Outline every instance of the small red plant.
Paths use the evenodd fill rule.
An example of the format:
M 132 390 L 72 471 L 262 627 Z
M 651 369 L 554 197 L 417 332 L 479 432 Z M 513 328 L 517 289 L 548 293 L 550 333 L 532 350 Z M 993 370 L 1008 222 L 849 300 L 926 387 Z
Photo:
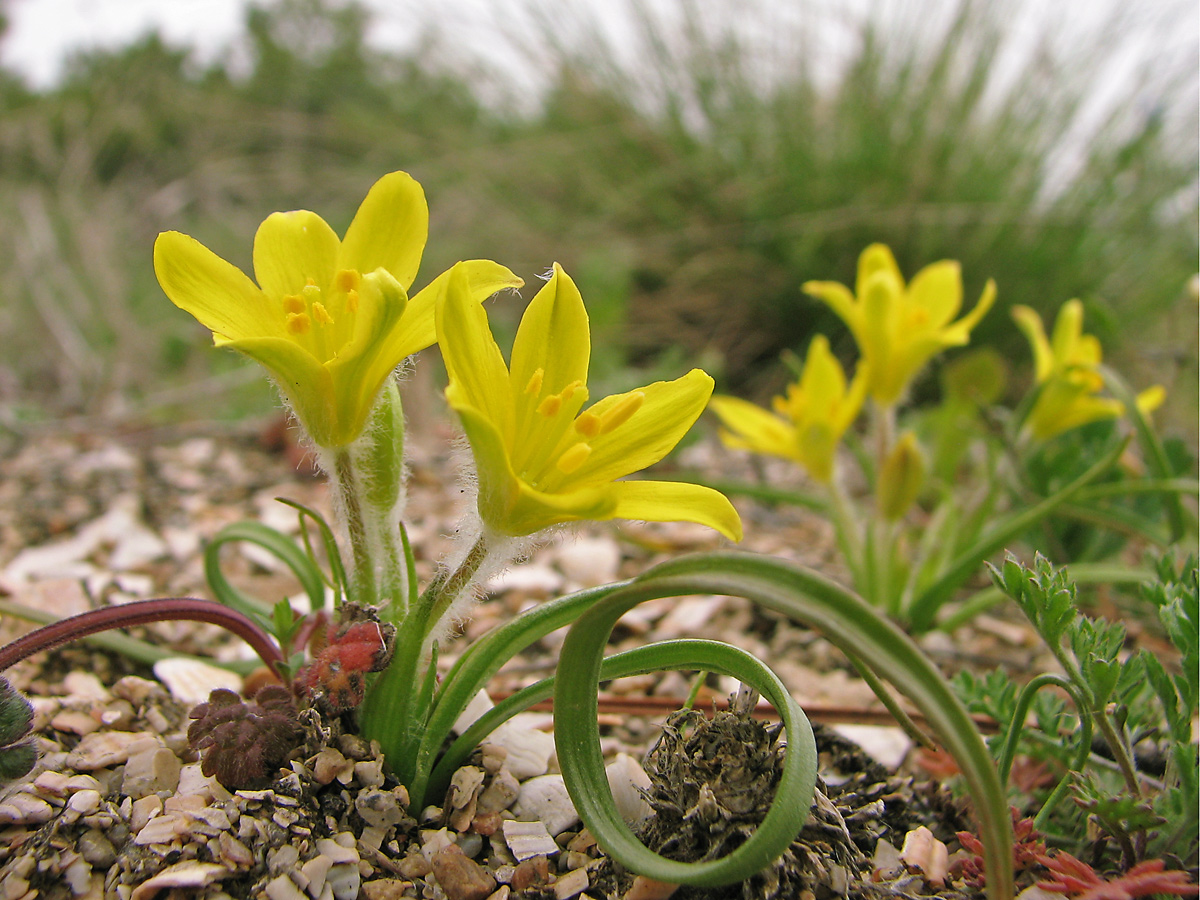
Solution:
M 365 677 L 368 673 L 382 671 L 391 659 L 394 646 L 394 626 L 381 623 L 367 610 L 352 604 L 344 604 L 341 625 L 331 625 L 327 634 L 327 644 L 316 656 L 312 663 L 302 669 L 297 676 L 297 683 L 305 692 L 312 703 L 332 714 L 338 714 L 357 707 L 363 700 L 366 686 Z
M 1033 818 L 1022 818 L 1015 807 L 1009 807 L 1013 822 L 1013 870 L 1015 874 L 1025 871 L 1041 861 L 1047 849 L 1041 839 L 1042 835 L 1034 828 Z M 963 831 L 955 834 L 962 848 L 972 855 L 962 863 L 962 873 L 967 882 L 981 889 L 985 883 L 983 854 L 984 850 L 981 840 L 972 833 Z
M 1165 871 L 1165 863 L 1159 859 L 1143 861 L 1113 879 L 1105 879 L 1090 866 L 1065 852 L 1060 851 L 1052 858 L 1042 854 L 1037 861 L 1053 873 L 1055 880 L 1039 882 L 1038 886 L 1044 890 L 1068 895 L 1074 900 L 1129 900 L 1133 898 L 1153 895 L 1198 896 L 1198 885 L 1190 881 L 1188 873 L 1180 870 Z

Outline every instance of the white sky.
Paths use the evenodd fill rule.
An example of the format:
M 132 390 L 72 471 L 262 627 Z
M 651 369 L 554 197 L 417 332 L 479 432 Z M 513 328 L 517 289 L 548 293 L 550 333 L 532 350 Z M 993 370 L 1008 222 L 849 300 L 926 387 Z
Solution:
M 156 28 L 170 44 L 195 46 L 198 58 L 204 63 L 221 57 L 240 32 L 247 0 L 0 0 L 11 24 L 0 44 L 0 64 L 20 72 L 34 88 L 52 86 L 68 53 L 77 49 L 120 46 Z M 552 9 L 568 29 L 572 5 L 602 10 L 601 18 L 616 22 L 629 7 L 667 8 L 680 5 L 669 0 L 578 0 L 389 0 L 363 0 L 374 13 L 370 38 L 377 45 L 402 48 L 418 40 L 423 25 L 434 22 L 475 50 L 487 52 L 503 44 L 512 53 L 515 38 L 532 30 L 521 26 L 531 8 Z M 1033 38 L 1046 29 L 1070 28 L 1084 35 L 1092 23 L 1098 27 L 1115 7 L 1124 10 L 1131 30 L 1143 32 L 1130 41 L 1143 61 L 1162 54 L 1184 53 L 1193 59 L 1200 50 L 1200 4 L 1193 0 L 1055 0 L 1044 3 L 1016 1 L 1022 13 L 1018 27 Z M 935 9 L 945 9 L 946 0 L 741 0 L 740 12 L 750 9 L 769 20 L 819 16 L 828 23 L 858 18 L 866 9 L 884 7 L 896 11 L 901 20 L 926 21 Z M 702 10 L 732 9 L 732 0 L 696 0 Z M 499 41 L 494 40 L 496 29 L 508 32 Z M 536 48 L 526 62 L 536 66 Z

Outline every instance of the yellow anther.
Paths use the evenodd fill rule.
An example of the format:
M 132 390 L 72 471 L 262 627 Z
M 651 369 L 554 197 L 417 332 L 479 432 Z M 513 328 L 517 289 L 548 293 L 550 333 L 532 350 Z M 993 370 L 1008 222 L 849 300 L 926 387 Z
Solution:
M 581 389 L 586 390 L 583 382 L 579 380 L 575 380 L 566 386 L 561 393 L 562 402 L 569 402 L 577 390 Z
M 359 294 L 357 290 L 352 289 L 347 291 L 346 308 L 351 313 L 357 312 L 359 305 Z
M 320 325 L 330 325 L 334 324 L 334 320 L 328 312 L 324 305 L 320 302 L 314 302 L 312 307 L 313 317 Z
M 538 413 L 549 418 L 555 416 L 561 410 L 563 399 L 561 395 L 549 395 L 543 399 L 536 409 Z
M 537 397 L 540 393 L 542 389 L 544 377 L 544 368 L 538 367 L 530 378 L 528 383 L 525 388 L 525 393 L 530 396 Z
M 299 312 L 301 313 L 289 313 L 286 317 L 286 327 L 289 332 L 295 335 L 302 335 L 307 333 L 311 327 L 311 320 L 307 313 Z
M 584 463 L 593 451 L 589 444 L 582 442 L 572 446 L 559 457 L 556 466 L 561 473 L 569 475 L 577 471 Z
M 316 281 L 310 276 L 306 278 L 306 287 L 316 287 Z
M 300 296 L 294 295 L 288 295 L 283 298 L 283 308 L 286 314 L 298 314 L 306 311 L 306 305 L 304 300 Z
M 640 391 L 635 391 L 626 395 L 601 415 L 600 434 L 608 434 L 626 422 L 638 411 L 645 401 L 645 394 Z
M 349 269 L 344 269 L 336 271 L 334 283 L 337 288 L 348 293 L 358 288 L 361 280 L 360 274 L 357 270 Z
M 575 431 L 587 439 L 593 439 L 600 433 L 601 423 L 601 418 L 589 411 L 581 414 L 576 420 L 574 424 Z

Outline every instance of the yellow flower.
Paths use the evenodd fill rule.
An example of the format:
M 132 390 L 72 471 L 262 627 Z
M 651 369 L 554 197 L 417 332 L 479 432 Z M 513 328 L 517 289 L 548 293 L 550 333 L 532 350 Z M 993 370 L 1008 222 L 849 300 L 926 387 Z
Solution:
M 802 289 L 828 304 L 848 325 L 870 370 L 870 392 L 877 404 L 888 408 L 898 402 L 913 378 L 929 359 L 946 348 L 968 344 L 970 332 L 995 301 L 995 283 L 989 280 L 977 305 L 969 314 L 952 323 L 962 304 L 961 268 L 956 261 L 940 261 L 921 269 L 907 287 L 889 247 L 873 243 L 859 257 L 855 295 L 839 282 L 808 281 Z
M 773 401 L 775 414 L 742 399 L 726 396 L 713 397 L 710 405 L 727 428 L 721 431 L 722 440 L 729 446 L 782 457 L 802 464 L 814 478 L 827 484 L 832 476 L 836 448 L 843 434 L 857 416 L 864 401 L 868 384 L 868 368 L 861 365 L 848 389 L 843 368 L 830 351 L 827 339 L 819 334 L 813 340 L 799 381 L 788 386 L 786 396 L 776 396 Z
M 703 410 L 714 386 L 711 377 L 697 369 L 672 382 L 659 382 L 631 392 L 607 397 L 581 412 L 588 397 L 586 383 L 590 353 L 589 321 L 578 289 L 557 264 L 551 277 L 529 304 L 522 318 L 507 367 L 491 333 L 485 312 L 470 295 L 466 272 L 458 265 L 452 271 L 447 292 L 437 309 L 437 336 L 449 376 L 446 399 L 459 416 L 475 457 L 478 477 L 478 508 L 484 524 L 495 533 L 511 536 L 528 535 L 562 522 L 622 518 L 658 521 L 691 521 L 707 525 L 736 541 L 742 537 L 740 518 L 721 493 L 699 485 L 649 481 L 614 481 L 657 462 L 676 445 Z
M 1096 395 L 1105 387 L 1099 368 L 1102 356 L 1101 346 L 1095 336 L 1082 333 L 1083 305 L 1075 298 L 1064 304 L 1058 314 L 1051 339 L 1047 338 L 1040 316 L 1031 308 L 1019 305 L 1012 308 L 1013 319 L 1030 342 L 1034 356 L 1035 378 L 1040 390 L 1026 421 L 1035 438 L 1044 440 L 1071 429 L 1094 421 L 1121 416 L 1125 408 L 1119 400 Z M 1160 385 L 1139 393 L 1136 399 L 1139 409 L 1148 413 L 1162 404 L 1166 392 Z
M 404 358 L 430 345 L 435 340 L 434 309 L 438 296 L 446 290 L 447 272 L 409 300 L 406 293 L 415 279 L 428 233 L 428 212 L 422 187 L 405 172 L 392 172 L 372 186 L 342 240 L 319 215 L 305 210 L 274 213 L 260 225 L 254 240 L 253 260 L 256 282 L 187 235 L 176 232 L 160 233 L 154 248 L 155 271 L 166 296 L 210 329 L 217 345 L 232 347 L 254 358 L 272 373 L 301 423 L 318 446 L 343 447 L 359 437 L 382 383 Z M 462 264 L 471 297 L 479 302 L 499 290 L 523 284 L 509 270 L 491 261 L 477 260 Z

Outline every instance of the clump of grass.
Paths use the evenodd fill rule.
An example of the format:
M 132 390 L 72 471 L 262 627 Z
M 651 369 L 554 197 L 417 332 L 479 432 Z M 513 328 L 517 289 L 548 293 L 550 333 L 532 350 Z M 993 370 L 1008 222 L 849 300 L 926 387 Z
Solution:
M 1129 40 L 1115 20 L 1066 51 L 1022 30 L 1019 4 L 948 0 L 938 15 L 910 10 L 831 21 L 785 4 L 751 3 L 734 14 L 686 0 L 652 4 L 630 0 L 623 19 L 595 20 L 584 4 L 521 5 L 487 45 L 499 63 L 488 70 L 436 34 L 410 54 L 386 53 L 367 45 L 369 19 L 361 8 L 328 0 L 288 0 L 247 14 L 246 73 L 235 77 L 219 65 L 204 69 L 158 39 L 78 59 L 62 86 L 34 95 L 10 77 L 0 80 L 0 269 L 6 273 L 6 301 L 0 315 L 0 406 L 42 401 L 55 409 L 146 411 L 162 393 L 215 371 L 234 408 L 258 401 L 241 396 L 234 357 L 200 353 L 208 338 L 175 313 L 152 282 L 149 252 L 155 232 L 180 227 L 245 269 L 250 256 L 238 240 L 271 210 L 311 205 L 340 229 L 354 212 L 347 203 L 386 170 L 404 167 L 438 198 L 427 260 L 430 272 L 465 257 L 495 257 L 529 280 L 556 258 L 579 275 L 584 293 L 603 298 L 597 368 L 618 383 L 624 366 L 664 362 L 663 353 L 722 362 L 731 389 L 777 388 L 779 351 L 804 347 L 814 331 L 842 334 L 828 312 L 802 297 L 799 285 L 810 278 L 850 279 L 858 251 L 873 240 L 891 244 L 905 272 L 946 256 L 962 260 L 969 296 L 995 276 L 1003 305 L 1021 302 L 1047 313 L 1070 296 L 1084 297 L 1094 329 L 1115 355 L 1143 354 L 1155 369 L 1143 379 L 1172 382 L 1170 368 L 1194 364 L 1195 343 L 1177 348 L 1175 335 L 1196 333 L 1185 285 L 1197 268 L 1195 61 L 1158 53 L 1151 78 L 1135 72 L 1098 120 L 1088 100 L 1113 51 Z M 975 333 L 1009 355 L 1025 352 L 1000 308 Z M 1160 336 L 1154 348 L 1127 340 L 1131 334 Z
M 1081 296 L 1109 319 L 1106 345 L 1120 345 L 1123 321 L 1155 321 L 1185 301 L 1187 281 L 1196 269 L 1196 144 L 1189 95 L 1195 90 L 1194 59 L 1159 60 L 1152 80 L 1145 71 L 1117 88 L 1100 120 L 1092 96 L 1113 56 L 1146 32 L 1128 36 L 1126 21 L 1115 16 L 1073 48 L 1054 47 L 1054 29 L 1031 39 L 1019 4 L 960 0 L 924 13 L 874 14 L 848 24 L 798 17 L 762 3 L 734 14 L 682 0 L 668 4 L 628 4 L 627 30 L 608 38 L 600 24 L 573 30 L 593 39 L 564 38 L 558 10 L 544 21 L 538 43 L 555 73 L 541 122 L 546 132 L 578 140 L 545 143 L 535 161 L 510 177 L 521 182 L 536 169 L 538 211 L 566 223 L 567 241 L 609 231 L 633 248 L 629 337 L 635 357 L 681 342 L 692 352 L 715 347 L 725 356 L 730 381 L 745 385 L 784 348 L 804 347 L 812 333 L 832 325 L 827 313 L 801 297 L 798 285 L 807 278 L 851 278 L 859 249 L 874 240 L 891 244 L 906 272 L 940 258 L 960 258 L 973 296 L 990 275 L 1000 283 L 1001 309 L 987 318 L 976 334 L 1009 354 L 1024 351 L 1002 308 L 1020 302 L 1048 313 L 1069 297 Z M 849 47 L 841 63 L 820 52 L 824 42 Z

